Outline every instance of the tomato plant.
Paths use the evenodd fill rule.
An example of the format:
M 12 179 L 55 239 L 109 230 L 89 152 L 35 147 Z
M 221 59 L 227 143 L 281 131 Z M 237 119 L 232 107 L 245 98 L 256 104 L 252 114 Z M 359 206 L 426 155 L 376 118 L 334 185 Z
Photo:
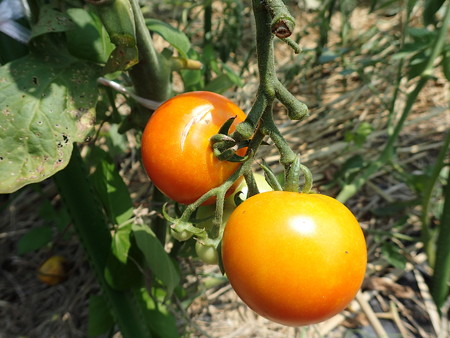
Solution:
M 142 160 L 148 175 L 157 188 L 170 198 L 182 204 L 188 204 L 192 203 L 210 190 L 220 185 L 230 177 L 240 165 L 239 163 L 218 160 L 214 155 L 210 145 L 210 138 L 217 133 L 222 125 L 229 119 L 235 117 L 233 124 L 229 131 L 234 131 L 235 125 L 244 120 L 246 115 L 240 108 L 228 99 L 220 95 L 210 92 L 200 91 L 181 94 L 170 99 L 164 103 L 157 109 L 149 120 L 144 131 L 142 139 Z M 210 204 L 215 201 L 211 199 L 204 204 Z M 240 149 L 240 154 L 244 156 L 245 150 Z
M 236 203 L 234 199 L 236 194 L 240 194 L 239 197 L 243 200 L 245 200 L 247 195 L 248 189 L 246 182 L 243 179 L 240 184 L 236 187 L 235 191 L 226 198 L 224 202 L 223 217 L 223 223 L 226 223 L 228 221 L 229 217 L 236 207 Z M 198 219 L 208 219 L 204 221 L 197 224 L 198 227 L 207 229 L 208 230 L 212 228 L 213 224 L 213 218 L 215 211 L 215 205 L 207 205 L 205 206 L 200 206 L 197 211 L 196 215 Z M 263 175 L 256 173 L 255 172 L 254 176 L 259 192 L 263 192 L 272 190 L 271 186 L 268 184 Z
M 341 203 L 330 197 L 318 194 L 310 194 L 282 191 L 272 191 L 256 195 L 243 202 L 231 215 L 225 228 L 222 245 L 222 255 L 224 268 L 231 284 L 243 301 L 257 313 L 271 320 L 287 325 L 297 326 L 320 322 L 338 313 L 345 308 L 358 292 L 364 277 L 367 258 L 365 239 L 358 222 L 351 212 Z

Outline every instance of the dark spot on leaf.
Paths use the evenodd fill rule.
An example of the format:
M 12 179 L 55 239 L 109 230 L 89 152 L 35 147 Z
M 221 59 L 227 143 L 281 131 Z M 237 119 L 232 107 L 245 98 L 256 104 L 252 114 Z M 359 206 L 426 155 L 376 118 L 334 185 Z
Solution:
M 62 134 L 64 142 L 67 144 L 69 140 L 69 137 L 67 135 L 63 134 Z
M 33 76 L 32 81 L 34 85 L 38 85 L 38 81 L 37 77 Z
M 0 157 L 0 161 L 2 161 L 4 159 L 1 155 Z

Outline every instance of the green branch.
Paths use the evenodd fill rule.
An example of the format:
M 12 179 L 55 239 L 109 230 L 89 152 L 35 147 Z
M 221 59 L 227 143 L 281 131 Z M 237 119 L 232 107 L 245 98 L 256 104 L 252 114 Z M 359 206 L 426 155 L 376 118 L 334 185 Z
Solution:
M 136 30 L 136 36 L 139 55 L 139 63 L 133 67 L 129 72 L 137 94 L 145 98 L 157 101 L 166 101 L 170 96 L 170 68 L 166 60 L 155 50 L 150 33 L 145 23 L 145 20 L 139 4 L 139 0 L 130 0 L 131 7 L 134 15 Z

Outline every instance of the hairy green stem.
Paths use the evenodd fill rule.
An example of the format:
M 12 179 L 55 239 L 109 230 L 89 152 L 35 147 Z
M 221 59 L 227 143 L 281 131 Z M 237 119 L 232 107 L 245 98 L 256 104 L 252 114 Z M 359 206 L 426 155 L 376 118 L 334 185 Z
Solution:
M 244 173 L 244 177 L 248 188 L 248 192 L 246 198 L 248 198 L 259 193 L 259 189 L 258 188 L 257 183 L 254 176 L 252 171 L 251 170 Z
M 273 81 L 276 77 L 274 58 L 273 36 L 270 27 L 267 23 L 271 21 L 270 16 L 265 6 L 258 0 L 253 0 L 253 8 L 256 25 L 256 46 L 258 61 L 258 67 L 260 79 L 260 87 L 268 101 L 268 105 L 271 105 L 275 96 L 275 91 L 273 87 Z
M 181 231 L 185 230 L 190 231 L 196 236 L 201 239 L 204 244 L 216 247 L 217 248 L 221 240 L 223 232 L 222 226 L 223 210 L 223 203 L 226 193 L 235 182 L 242 176 L 251 171 L 251 168 L 256 150 L 263 141 L 264 135 L 258 130 L 250 142 L 247 153 L 248 159 L 221 185 L 208 191 L 193 203 L 188 205 L 179 219 L 172 219 L 165 214 L 165 218 L 169 220 L 176 231 Z M 212 197 L 216 197 L 216 213 L 214 223 L 218 228 L 220 224 L 218 236 L 214 238 L 208 238 L 208 234 L 203 230 L 194 227 L 190 222 L 191 217 L 196 210 L 206 201 Z
M 155 50 L 150 33 L 145 23 L 145 20 L 139 4 L 138 0 L 130 0 L 135 20 L 136 30 L 137 44 L 139 52 L 139 63 L 132 68 L 129 73 L 133 82 L 136 93 L 140 96 L 157 101 L 166 101 L 170 96 L 171 91 L 170 82 L 170 69 L 165 59 Z
M 267 107 L 265 113 L 263 114 L 262 121 L 261 132 L 266 135 L 268 135 L 270 139 L 272 139 L 280 154 L 280 163 L 285 166 L 286 169 L 296 160 L 297 156 L 294 152 L 289 146 L 287 142 L 276 126 L 272 116 L 271 107 Z

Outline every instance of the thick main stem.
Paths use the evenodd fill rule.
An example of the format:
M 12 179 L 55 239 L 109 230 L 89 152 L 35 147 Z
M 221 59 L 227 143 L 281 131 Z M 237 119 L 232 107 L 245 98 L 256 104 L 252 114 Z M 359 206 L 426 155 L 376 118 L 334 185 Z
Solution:
M 258 62 L 258 67 L 260 79 L 260 85 L 268 100 L 269 98 L 273 101 L 275 94 L 272 81 L 276 78 L 275 69 L 274 58 L 273 35 L 269 24 L 271 21 L 271 17 L 265 6 L 258 0 L 252 0 L 254 14 L 256 25 L 256 46 Z M 266 104 L 271 105 L 271 101 Z
M 138 0 L 130 0 L 131 5 L 135 19 L 137 42 L 139 53 L 139 63 L 132 68 L 129 73 L 133 82 L 136 93 L 145 98 L 157 101 L 164 101 L 168 99 L 170 95 L 170 70 L 165 61 L 155 49 L 153 45 L 151 36 L 140 8 Z

